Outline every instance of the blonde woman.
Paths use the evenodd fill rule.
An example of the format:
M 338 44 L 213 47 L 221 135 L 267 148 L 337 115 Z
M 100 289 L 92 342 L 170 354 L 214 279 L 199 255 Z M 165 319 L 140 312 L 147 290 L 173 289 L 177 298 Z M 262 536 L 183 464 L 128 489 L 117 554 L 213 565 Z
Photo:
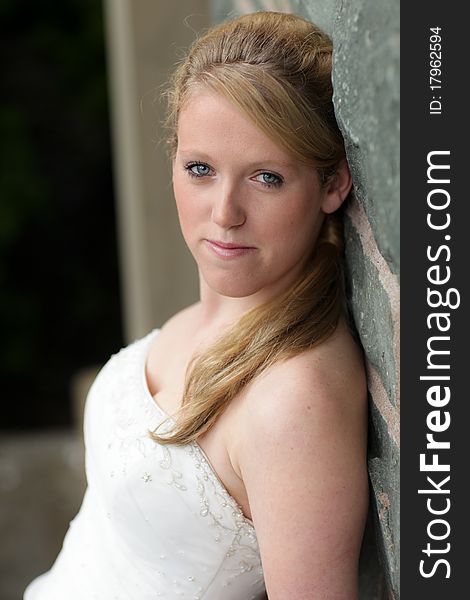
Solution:
M 152 600 L 158 599 L 247 600 L 267 597 L 271 600 L 356 600 L 358 560 L 368 503 L 366 460 L 366 387 L 361 353 L 349 332 L 343 297 L 341 209 L 351 190 L 351 178 L 332 104 L 330 39 L 313 24 L 293 15 L 262 11 L 220 25 L 196 41 L 174 75 L 168 91 L 168 125 L 174 192 L 183 235 L 200 272 L 200 301 L 110 359 L 95 381 L 88 397 L 85 418 L 88 487 L 79 513 L 71 525 L 60 554 L 51 570 L 29 585 L 25 600 Z

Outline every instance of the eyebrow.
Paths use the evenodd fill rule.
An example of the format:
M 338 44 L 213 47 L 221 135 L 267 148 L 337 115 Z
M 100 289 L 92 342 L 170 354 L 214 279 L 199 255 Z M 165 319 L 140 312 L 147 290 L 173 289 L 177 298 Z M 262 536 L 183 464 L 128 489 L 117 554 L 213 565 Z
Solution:
M 295 163 L 291 162 L 282 161 L 267 157 L 260 160 L 251 162 L 245 166 L 248 168 L 252 168 L 263 165 L 269 164 L 284 169 L 297 170 Z M 210 163 L 213 162 L 213 158 L 205 152 L 198 150 L 194 149 L 183 149 L 178 152 L 183 156 L 195 156 Z

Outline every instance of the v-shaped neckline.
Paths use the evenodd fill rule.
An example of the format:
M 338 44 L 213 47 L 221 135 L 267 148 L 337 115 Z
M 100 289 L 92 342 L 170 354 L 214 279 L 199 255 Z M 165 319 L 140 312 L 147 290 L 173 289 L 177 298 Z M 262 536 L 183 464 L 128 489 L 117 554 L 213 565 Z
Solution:
M 196 440 L 190 443 L 190 444 L 199 456 L 200 460 L 204 462 L 215 483 L 223 494 L 232 505 L 233 509 L 246 523 L 250 528 L 254 529 L 253 521 L 244 514 L 241 507 L 233 496 L 230 494 L 214 468 L 210 460 L 203 449 Z M 144 348 L 143 355 L 143 365 L 139 364 L 141 369 L 142 381 L 142 386 L 144 394 L 153 407 L 161 416 L 165 420 L 171 424 L 175 424 L 175 420 L 159 405 L 151 393 L 149 388 L 146 370 L 149 346 L 161 329 L 156 328 L 148 336 L 147 343 Z

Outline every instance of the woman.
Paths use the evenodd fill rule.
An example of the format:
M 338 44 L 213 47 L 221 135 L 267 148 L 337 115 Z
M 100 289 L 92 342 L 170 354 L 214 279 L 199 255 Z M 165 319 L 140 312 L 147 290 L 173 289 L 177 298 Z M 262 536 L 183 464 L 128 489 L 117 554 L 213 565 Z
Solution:
M 357 599 L 357 563 L 367 509 L 366 434 L 366 388 L 361 354 L 349 332 L 344 309 L 340 210 L 351 189 L 351 179 L 332 105 L 330 39 L 312 24 L 296 16 L 272 12 L 247 15 L 213 29 L 196 41 L 173 77 L 168 94 L 168 126 L 174 190 L 183 236 L 198 265 L 201 301 L 177 314 L 162 327 L 113 356 L 98 376 L 87 399 L 85 419 L 88 488 L 80 512 L 74 520 L 54 567 L 27 588 L 25 600 L 188 598 L 210 600 L 245 600 L 264 597 L 265 589 L 270 600 L 310 599 L 349 600 Z

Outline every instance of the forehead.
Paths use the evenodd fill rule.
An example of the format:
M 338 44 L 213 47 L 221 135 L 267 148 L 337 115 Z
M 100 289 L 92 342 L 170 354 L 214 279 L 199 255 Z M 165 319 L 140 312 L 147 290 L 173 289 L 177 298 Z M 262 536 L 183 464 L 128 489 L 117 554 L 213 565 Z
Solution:
M 178 152 L 183 153 L 200 152 L 210 156 L 214 155 L 220 157 L 227 155 L 235 155 L 247 161 L 254 161 L 269 159 L 293 167 L 297 165 L 298 161 L 290 155 L 270 138 L 232 102 L 222 94 L 208 90 L 198 90 L 189 97 L 180 112 L 177 126 Z

